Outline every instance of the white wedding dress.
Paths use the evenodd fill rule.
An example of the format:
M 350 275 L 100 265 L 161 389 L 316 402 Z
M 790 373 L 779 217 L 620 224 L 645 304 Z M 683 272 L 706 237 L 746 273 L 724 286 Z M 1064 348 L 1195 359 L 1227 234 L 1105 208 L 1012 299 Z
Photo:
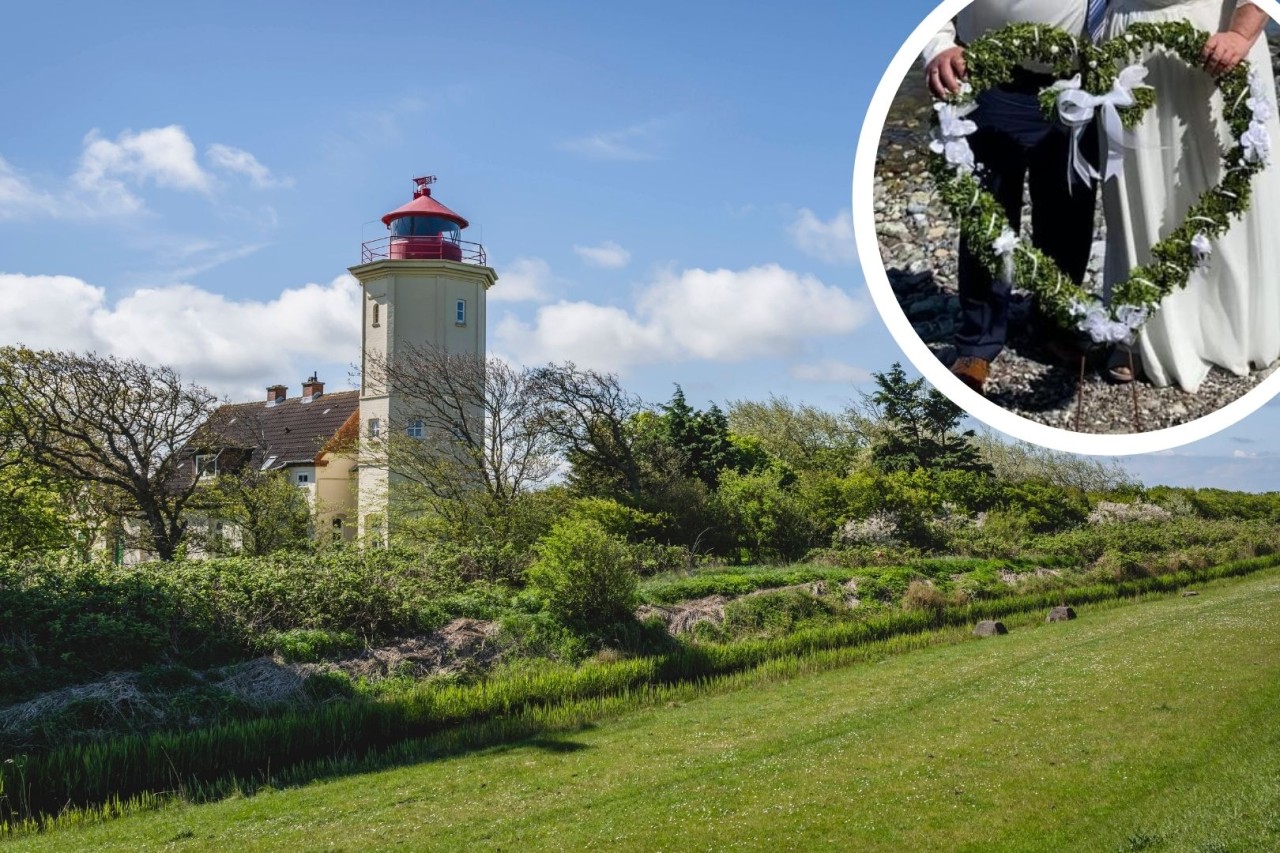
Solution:
M 1146 375 L 1157 386 L 1176 384 L 1186 391 L 1196 392 L 1213 364 L 1240 376 L 1280 358 L 1280 122 L 1274 114 L 1268 125 L 1278 147 L 1271 164 L 1254 177 L 1251 207 L 1214 246 L 1208 265 L 1190 276 L 1187 288 L 1170 294 L 1142 329 L 1137 346 Z M 1221 152 L 1233 142 L 1222 116 L 1221 100 L 1211 75 L 1161 51 L 1145 61 L 1149 71 L 1146 83 L 1155 88 L 1157 101 L 1133 132 L 1134 147 L 1126 152 L 1123 172 L 1104 186 L 1103 197 L 1107 226 L 1105 281 L 1109 284 L 1127 279 L 1132 268 L 1151 261 L 1150 248 L 1182 223 L 1190 206 L 1204 191 L 1220 182 Z M 1119 36 L 1131 23 L 1186 20 L 1211 34 L 1228 28 L 1238 0 L 1111 0 L 1105 36 Z M 1258 38 L 1247 60 L 1266 77 L 1269 102 L 1276 106 L 1275 80 L 1266 34 Z

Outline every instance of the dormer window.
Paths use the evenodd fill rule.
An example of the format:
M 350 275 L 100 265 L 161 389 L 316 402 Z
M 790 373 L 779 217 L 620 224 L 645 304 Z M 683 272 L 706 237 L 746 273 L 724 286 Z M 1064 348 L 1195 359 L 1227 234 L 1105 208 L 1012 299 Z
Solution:
M 194 458 L 196 477 L 199 478 L 212 477 L 218 475 L 217 454 L 196 454 Z

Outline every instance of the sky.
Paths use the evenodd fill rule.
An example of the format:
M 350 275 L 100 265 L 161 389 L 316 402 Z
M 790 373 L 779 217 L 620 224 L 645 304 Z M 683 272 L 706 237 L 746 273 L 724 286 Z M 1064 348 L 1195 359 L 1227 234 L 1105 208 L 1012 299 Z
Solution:
M 851 226 L 850 181 L 863 114 L 893 54 L 936 4 L 923 0 L 874 5 L 847 2 L 606 4 L 489 2 L 365 6 L 314 2 L 12 5 L 0 41 L 0 343 L 109 353 L 170 366 L 233 400 L 255 399 L 276 381 L 297 389 L 313 370 L 334 390 L 350 387 L 359 344 L 359 292 L 346 268 L 360 261 L 360 243 L 386 234 L 379 217 L 410 199 L 414 175 L 436 174 L 435 197 L 473 223 L 462 237 L 483 243 L 500 280 L 489 293 L 489 350 L 524 365 L 566 360 L 619 374 L 627 387 L 654 403 L 667 400 L 678 382 L 694 406 L 779 396 L 838 409 L 872 387 L 871 375 L 904 358 L 875 312 L 858 266 Z M 1280 406 L 1270 405 L 1221 434 L 1174 451 L 1123 460 L 1143 482 L 1269 490 L 1280 480 Z

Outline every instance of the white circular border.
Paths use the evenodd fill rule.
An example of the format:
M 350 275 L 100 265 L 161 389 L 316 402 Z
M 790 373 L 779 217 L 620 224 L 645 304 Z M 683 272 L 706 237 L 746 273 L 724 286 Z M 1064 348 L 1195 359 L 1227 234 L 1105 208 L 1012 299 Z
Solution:
M 972 0 L 945 0 L 920 24 L 897 53 L 877 87 L 864 119 L 855 160 L 852 199 L 855 238 L 864 277 L 880 314 L 894 338 L 914 366 L 938 389 L 976 418 L 1016 438 L 1058 450 L 1087 454 L 1124 455 L 1167 450 L 1207 437 L 1233 425 L 1265 404 L 1280 391 L 1280 370 L 1231 403 L 1194 421 L 1157 431 L 1116 435 L 1097 435 L 1074 432 L 1041 424 L 1014 414 L 979 395 L 954 376 L 931 351 L 911 326 L 889 283 L 876 232 L 874 194 L 876 155 L 890 106 L 908 71 L 938 30 Z M 1280 21 L 1279 0 L 1252 0 L 1274 20 Z

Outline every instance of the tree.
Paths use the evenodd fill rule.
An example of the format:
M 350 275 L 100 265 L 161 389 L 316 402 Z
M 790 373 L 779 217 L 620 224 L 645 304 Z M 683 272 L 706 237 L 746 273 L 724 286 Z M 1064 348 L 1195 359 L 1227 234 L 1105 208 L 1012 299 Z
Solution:
M 580 494 L 604 496 L 637 496 L 642 490 L 641 466 L 637 456 L 635 418 L 646 410 L 639 398 L 625 391 L 615 375 L 579 369 L 570 362 L 561 365 L 551 364 L 534 371 L 533 381 L 537 396 L 544 406 L 541 425 L 570 463 L 569 481 Z
M 662 407 L 661 424 L 665 441 L 678 455 L 681 475 L 699 479 L 709 488 L 715 488 L 720 472 L 725 469 L 739 470 L 742 454 L 731 439 L 727 418 L 714 402 L 706 412 L 696 410 L 689 406 L 680 385 L 676 385 L 676 389 L 670 401 Z
M 1135 491 L 1140 487 L 1119 463 L 1090 458 L 1045 448 L 1019 441 L 1009 441 L 989 431 L 983 431 L 975 440 L 981 456 L 999 480 L 1014 483 L 1037 480 L 1090 493 L 1112 493 L 1118 491 Z
M 975 434 L 972 430 L 957 432 L 965 412 L 934 388 L 925 389 L 924 379 L 908 380 L 900 363 L 895 363 L 887 373 L 873 373 L 879 390 L 865 397 L 881 421 L 880 435 L 872 443 L 872 458 L 877 467 L 886 471 L 909 471 L 918 468 L 968 470 L 987 470 L 972 440 Z
M 389 424 L 378 437 L 370 437 L 360 464 L 386 467 L 393 477 L 390 499 L 393 511 L 416 513 L 425 508 L 455 530 L 475 532 L 501 523 L 511 505 L 523 494 L 549 480 L 558 467 L 555 436 L 545 428 L 545 409 L 534 370 L 516 368 L 501 359 L 448 351 L 433 345 L 405 347 L 391 362 L 372 360 L 367 380 L 393 388 L 403 403 L 402 422 L 421 422 L 422 430 L 407 434 L 406 423 Z
M 237 471 L 219 474 L 207 487 L 201 488 L 189 506 L 204 515 L 210 523 L 227 522 L 235 525 L 239 540 L 237 550 L 253 556 L 264 556 L 286 548 L 305 548 L 311 543 L 312 511 L 304 492 L 290 481 L 284 471 L 263 471 L 247 466 Z M 207 550 L 216 551 L 226 549 L 228 541 L 213 528 L 202 531 Z
M 19 346 L 0 347 L 0 417 L 13 431 L 10 438 L 20 453 L 60 478 L 88 484 L 96 484 L 127 498 L 129 513 L 141 523 L 142 540 L 161 560 L 172 560 L 186 529 L 183 511 L 199 480 L 178 476 L 179 452 L 211 416 L 217 399 L 208 389 L 184 382 L 172 368 L 149 366 L 137 361 L 88 353 L 35 351 Z
M 835 413 L 804 404 L 794 404 L 784 397 L 771 396 L 766 402 L 736 400 L 730 403 L 728 419 L 733 434 L 755 439 L 766 452 L 783 461 L 797 471 L 825 469 L 843 474 L 852 466 L 869 439 L 870 426 L 864 418 L 851 411 Z

